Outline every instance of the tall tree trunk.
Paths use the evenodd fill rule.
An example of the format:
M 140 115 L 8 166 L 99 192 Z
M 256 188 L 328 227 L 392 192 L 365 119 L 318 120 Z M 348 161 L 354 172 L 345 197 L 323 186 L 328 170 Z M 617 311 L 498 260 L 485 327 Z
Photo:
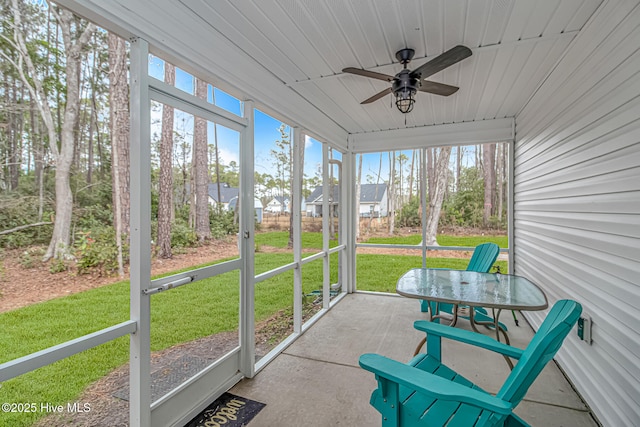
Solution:
M 65 67 L 65 82 L 67 86 L 64 120 L 59 128 L 59 137 L 55 125 L 44 86 L 30 56 L 22 30 L 22 18 L 17 0 L 12 0 L 12 9 L 14 20 L 14 42 L 20 58 L 20 64 L 13 64 L 18 71 L 23 82 L 30 92 L 31 97 L 35 100 L 47 128 L 51 153 L 56 167 L 55 187 L 56 195 L 55 209 L 56 213 L 52 237 L 48 248 L 43 257 L 45 261 L 53 257 L 60 259 L 69 256 L 70 236 L 73 200 L 70 185 L 71 162 L 73 161 L 74 139 L 74 126 L 79 110 L 79 80 L 78 65 L 81 60 L 81 52 L 89 41 L 96 28 L 93 24 L 88 24 L 82 31 L 80 24 L 69 11 L 49 6 L 61 31 L 66 62 Z M 76 34 L 72 35 L 72 26 Z
M 414 175 L 415 159 L 417 150 L 412 150 L 411 161 L 410 171 L 409 182 L 409 201 L 410 203 L 413 197 Z
M 109 61 L 109 80 L 110 124 L 112 140 L 112 197 L 114 209 L 114 224 L 118 254 L 118 271 L 120 276 L 124 277 L 123 246 L 123 238 L 127 239 L 129 232 L 129 217 L 130 197 L 129 188 L 130 176 L 129 171 L 130 155 L 129 132 L 130 128 L 129 117 L 129 108 L 127 72 L 127 58 L 125 41 L 117 36 L 110 33 L 108 37 Z M 95 110 L 95 97 L 92 97 L 93 106 L 92 115 Z M 92 130 L 94 121 L 92 119 L 90 127 Z
M 91 105 L 89 117 L 89 128 L 87 154 L 87 183 L 91 184 L 93 180 L 94 160 L 94 135 L 97 131 L 97 105 L 96 98 L 98 73 L 96 69 L 97 67 L 97 55 L 94 55 L 93 62 L 93 67 L 94 71 L 91 80 Z M 109 54 L 111 54 L 111 49 L 109 49 Z M 111 94 L 109 98 L 111 102 Z M 111 106 L 110 111 L 111 113 Z
M 456 192 L 458 192 L 460 188 L 460 180 L 462 164 L 462 160 L 464 153 L 464 147 L 462 146 L 458 146 L 456 150 L 456 169 L 455 180 L 456 178 L 455 184 Z
M 497 186 L 498 204 L 496 214 L 499 220 L 502 221 L 503 217 L 503 206 L 505 193 L 506 163 L 506 156 L 507 148 L 505 143 L 500 143 L 497 147 L 498 152 L 497 156 L 498 160 L 497 173 L 498 177 L 497 178 L 498 181 Z
M 208 165 L 208 157 L 207 124 L 205 119 L 196 116 L 194 119 L 194 152 L 193 156 L 196 200 L 195 230 L 200 242 L 211 238 L 211 232 L 209 218 L 208 187 L 209 182 Z M 208 83 L 200 79 L 196 79 L 195 95 L 199 98 L 206 100 Z
M 427 148 L 427 190 L 428 200 L 432 199 L 435 188 L 436 180 L 436 169 L 435 165 L 436 155 L 436 148 Z
M 377 202 L 378 191 L 378 189 L 380 182 L 380 178 L 382 169 L 383 157 L 383 153 L 380 153 L 380 156 L 379 167 L 376 179 L 376 184 L 374 198 Z M 369 218 L 369 220 L 367 232 L 369 232 L 371 228 L 374 214 L 375 212 L 375 206 L 374 208 L 374 212 L 372 212 L 372 214 Z M 389 192 L 387 192 L 387 203 L 388 205 L 389 194 Z M 379 207 L 379 211 L 381 211 L 382 207 L 380 203 Z M 387 216 L 388 214 L 388 206 L 387 207 Z
M 220 165 L 218 143 L 217 126 L 218 125 L 214 124 L 214 131 L 215 153 L 215 168 L 216 182 L 217 192 L 216 209 L 219 216 L 222 212 L 221 194 L 220 171 Z
M 37 117 L 37 108 L 35 105 L 35 101 L 31 100 L 30 114 L 32 134 L 32 145 L 34 164 L 34 171 L 35 185 L 39 196 L 38 199 L 38 222 L 42 221 L 44 198 L 43 178 L 44 172 L 44 149 L 40 133 L 41 124 Z
M 171 244 L 171 224 L 173 205 L 173 166 L 172 168 L 173 145 L 174 109 L 167 105 L 163 105 L 162 114 L 162 123 L 160 153 L 159 201 L 158 206 L 158 256 L 162 258 L 170 258 L 172 255 Z M 164 79 L 166 83 L 173 86 L 175 83 L 175 67 L 168 62 L 165 62 Z
M 445 193 L 448 183 L 449 172 L 448 167 L 451 151 L 451 146 L 440 148 L 438 155 L 434 153 L 436 149 L 432 149 L 436 158 L 435 161 L 434 187 L 429 190 L 430 195 L 429 200 L 429 205 L 426 228 L 427 245 L 437 245 L 437 233 L 440 215 Z
M 388 225 L 389 235 L 393 235 L 395 231 L 395 221 L 396 199 L 397 198 L 396 194 L 395 171 L 395 163 L 396 155 L 395 151 L 389 153 L 390 166 L 389 187 L 389 220 Z
M 22 97 L 18 98 L 18 89 L 15 84 L 12 91 L 12 110 L 9 114 L 10 121 L 9 126 L 10 134 L 8 140 L 9 145 L 7 154 L 8 160 L 8 171 L 9 183 L 8 188 L 11 190 L 17 190 L 19 183 L 19 177 L 21 165 L 21 143 L 23 131 L 23 111 L 19 105 L 22 101 Z
M 496 185 L 495 170 L 495 157 L 496 143 L 491 143 L 489 144 L 484 144 L 483 151 L 483 163 L 484 185 L 484 198 L 483 221 L 484 227 L 488 227 L 490 223 L 490 218 L 493 212 L 493 205 L 495 198 Z

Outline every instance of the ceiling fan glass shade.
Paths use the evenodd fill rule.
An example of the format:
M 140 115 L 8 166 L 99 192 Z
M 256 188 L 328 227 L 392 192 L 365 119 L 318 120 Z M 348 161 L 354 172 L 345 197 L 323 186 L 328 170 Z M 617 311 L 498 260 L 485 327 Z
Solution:
M 392 90 L 396 97 L 396 106 L 404 114 L 409 113 L 413 108 L 415 101 L 415 96 L 420 85 L 420 81 L 414 77 L 411 76 L 409 70 L 405 69 L 398 74 L 398 76 L 394 81 L 392 85 Z
M 396 106 L 401 112 L 405 114 L 410 112 L 413 108 L 415 101 L 415 95 L 416 91 L 408 88 L 395 92 L 396 98 Z

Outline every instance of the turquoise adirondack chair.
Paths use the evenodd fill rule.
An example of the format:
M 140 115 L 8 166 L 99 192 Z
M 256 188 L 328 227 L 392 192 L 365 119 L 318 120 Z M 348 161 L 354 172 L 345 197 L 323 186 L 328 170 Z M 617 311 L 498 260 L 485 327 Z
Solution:
M 488 242 L 478 245 L 475 249 L 465 271 L 472 271 L 485 273 L 489 272 L 498 257 L 500 249 L 497 244 Z M 421 300 L 421 312 L 428 312 L 431 305 L 431 313 L 438 312 L 444 312 L 452 314 L 458 307 L 451 304 L 431 302 Z M 488 321 L 492 322 L 494 320 L 487 313 L 485 309 L 481 307 L 476 307 L 474 315 L 476 321 Z M 500 324 L 500 326 L 507 330 L 506 325 Z M 468 318 L 468 316 L 460 316 L 458 317 Z
M 507 345 L 487 336 L 422 320 L 414 322 L 414 327 L 427 333 L 427 352 L 416 355 L 407 365 L 376 354 L 363 354 L 359 360 L 360 366 L 376 375 L 378 387 L 372 394 L 370 402 L 382 415 L 382 426 L 412 427 L 423 426 L 475 426 L 529 426 L 526 422 L 512 412 L 525 396 L 529 388 L 547 363 L 552 360 L 570 331 L 576 323 L 582 310 L 581 304 L 571 300 L 560 300 L 553 306 L 538 331 L 524 350 Z M 515 366 L 499 391 L 495 396 L 483 390 L 442 363 L 441 356 L 441 338 L 451 339 L 493 351 L 518 360 Z

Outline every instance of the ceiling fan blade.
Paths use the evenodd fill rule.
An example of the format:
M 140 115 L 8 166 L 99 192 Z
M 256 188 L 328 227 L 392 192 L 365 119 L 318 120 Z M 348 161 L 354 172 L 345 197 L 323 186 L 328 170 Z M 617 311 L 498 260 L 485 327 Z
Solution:
M 388 88 L 384 90 L 361 102 L 361 104 L 366 104 L 371 103 L 383 97 L 388 94 L 392 93 L 392 88 Z
M 453 94 L 459 90 L 459 87 L 449 85 L 425 80 L 421 82 L 421 87 L 420 85 L 419 91 L 426 92 L 443 96 L 449 96 Z
M 357 68 L 351 67 L 347 67 L 342 70 L 343 72 L 353 74 L 385 81 L 389 82 L 393 81 L 394 77 L 384 74 Z
M 412 71 L 411 75 L 415 77 L 419 74 L 421 79 L 425 79 L 430 76 L 446 68 L 455 64 L 472 55 L 472 51 L 467 47 L 460 45 L 458 45 Z

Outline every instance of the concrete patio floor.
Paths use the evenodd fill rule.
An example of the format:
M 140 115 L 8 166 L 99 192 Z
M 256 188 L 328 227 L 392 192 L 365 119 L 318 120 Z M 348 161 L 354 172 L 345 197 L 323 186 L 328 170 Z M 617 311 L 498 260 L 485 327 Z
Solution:
M 422 335 L 412 328 L 415 319 L 426 318 L 426 314 L 420 312 L 418 301 L 396 296 L 357 293 L 347 296 L 280 355 L 253 378 L 243 380 L 229 392 L 264 403 L 266 407 L 250 422 L 250 427 L 329 426 L 375 426 L 381 424 L 380 414 L 369 405 L 369 397 L 376 385 L 374 375 L 358 367 L 358 358 L 362 353 L 373 352 L 404 362 L 409 360 Z M 554 363 L 550 363 L 538 378 L 515 411 L 533 426 L 594 427 L 598 426 L 587 407 Z M 472 349 L 468 345 L 446 341 L 443 344 L 443 359 L 448 365 L 488 391 L 495 394 L 510 371 L 503 357 L 485 350 Z M 503 313 L 500 320 L 507 325 L 512 345 L 522 348 L 526 346 L 533 334 L 532 328 L 520 317 L 520 326 L 516 327 L 510 313 Z M 457 327 L 467 328 L 469 323 L 462 319 Z

